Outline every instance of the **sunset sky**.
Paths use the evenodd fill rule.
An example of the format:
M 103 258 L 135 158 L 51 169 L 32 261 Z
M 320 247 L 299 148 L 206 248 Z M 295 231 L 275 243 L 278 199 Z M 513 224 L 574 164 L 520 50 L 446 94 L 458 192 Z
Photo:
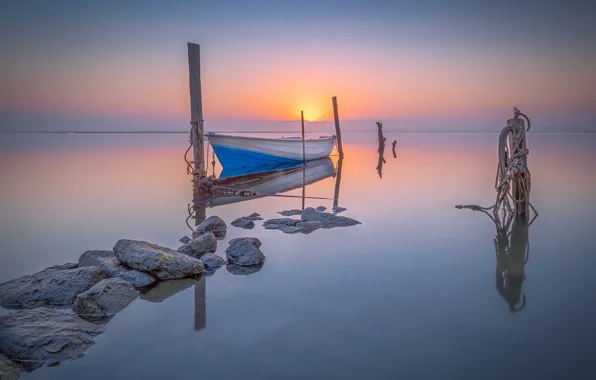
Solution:
M 295 1 L 209 0 L 187 1 L 3 1 L 0 10 L 0 110 L 5 113 L 33 112 L 53 114 L 185 116 L 189 114 L 187 41 L 201 44 L 204 118 L 287 120 L 299 118 L 301 108 L 308 120 L 329 120 L 332 116 L 330 97 L 339 97 L 342 119 L 356 119 L 443 115 L 465 115 L 492 114 L 515 106 L 535 112 L 568 112 L 593 113 L 596 100 L 596 7 L 585 1 L 451 1 Z

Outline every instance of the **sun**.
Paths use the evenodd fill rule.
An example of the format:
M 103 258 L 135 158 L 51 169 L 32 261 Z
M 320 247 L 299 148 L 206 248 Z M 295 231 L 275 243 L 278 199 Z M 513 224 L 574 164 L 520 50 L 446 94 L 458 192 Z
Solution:
M 313 122 L 317 121 L 320 117 L 320 112 L 316 107 L 310 106 L 305 106 L 301 109 L 304 111 L 304 120 L 309 122 Z M 300 116 L 300 111 L 298 111 L 298 115 Z

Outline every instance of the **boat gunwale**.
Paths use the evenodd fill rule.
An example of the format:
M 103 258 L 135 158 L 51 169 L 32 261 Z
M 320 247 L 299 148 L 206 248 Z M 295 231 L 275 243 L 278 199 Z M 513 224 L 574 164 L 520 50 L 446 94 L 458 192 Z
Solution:
M 293 139 L 285 138 L 274 138 L 264 137 L 248 136 L 228 135 L 220 134 L 212 132 L 205 133 L 208 141 L 211 136 L 217 137 L 232 138 L 237 138 L 251 140 L 262 140 L 267 141 L 286 142 L 290 141 L 291 142 L 302 142 L 302 138 L 291 138 Z M 323 142 L 336 140 L 336 136 L 334 135 L 332 136 L 323 136 L 319 138 L 315 139 L 311 138 L 312 139 L 304 139 L 305 143 L 310 142 L 322 141 Z

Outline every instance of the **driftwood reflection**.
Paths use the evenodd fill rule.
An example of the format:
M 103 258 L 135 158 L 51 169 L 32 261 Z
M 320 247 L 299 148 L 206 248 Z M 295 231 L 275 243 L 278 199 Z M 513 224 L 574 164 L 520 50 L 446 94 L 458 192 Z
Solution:
M 383 164 L 387 162 L 385 160 L 384 158 L 384 154 L 385 144 L 386 138 L 384 138 L 382 128 L 382 124 L 381 122 L 377 122 L 378 132 L 378 163 L 376 169 L 378 173 L 380 178 L 382 178 L 382 172 Z
M 395 139 L 392 144 L 392 149 L 393 157 L 396 158 L 397 158 L 395 149 L 396 147 L 397 142 Z

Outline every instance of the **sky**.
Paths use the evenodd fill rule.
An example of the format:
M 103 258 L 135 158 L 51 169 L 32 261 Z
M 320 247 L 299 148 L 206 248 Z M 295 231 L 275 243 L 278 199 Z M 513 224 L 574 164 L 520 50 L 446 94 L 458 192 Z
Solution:
M 514 105 L 533 114 L 594 116 L 596 107 L 596 4 L 585 1 L 408 1 L 323 1 L 208 0 L 188 1 L 0 1 L 0 113 L 14 115 L 138 116 L 168 118 L 189 118 L 187 41 L 201 44 L 201 67 L 204 119 L 296 120 L 303 109 L 308 121 L 332 120 L 331 96 L 338 96 L 342 119 L 377 119 L 510 114 Z

